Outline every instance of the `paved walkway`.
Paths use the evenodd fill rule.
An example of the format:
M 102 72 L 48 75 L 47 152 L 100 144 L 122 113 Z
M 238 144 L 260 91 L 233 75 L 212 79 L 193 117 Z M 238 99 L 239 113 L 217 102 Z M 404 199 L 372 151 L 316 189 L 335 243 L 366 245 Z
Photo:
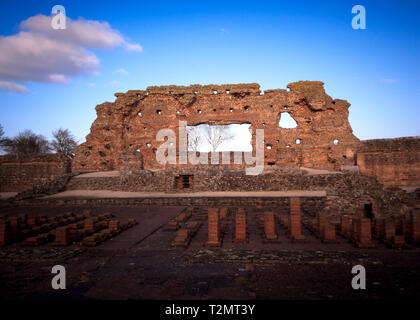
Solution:
M 128 192 L 104 190 L 70 190 L 44 197 L 45 198 L 163 198 L 210 197 L 275 197 L 273 198 L 282 197 L 326 197 L 326 190 L 314 191 L 293 190 L 285 191 L 255 191 L 249 192 L 245 191 L 233 192 L 200 192 L 178 193 L 150 192 Z

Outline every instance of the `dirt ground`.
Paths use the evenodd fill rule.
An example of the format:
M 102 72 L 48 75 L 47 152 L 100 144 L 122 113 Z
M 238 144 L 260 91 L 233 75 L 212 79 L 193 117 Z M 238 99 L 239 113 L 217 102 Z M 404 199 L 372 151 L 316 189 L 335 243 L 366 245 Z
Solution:
M 307 243 L 293 243 L 277 223 L 277 232 L 280 242 L 265 244 L 253 208 L 246 207 L 249 239 L 248 243 L 240 244 L 234 242 L 234 223 L 232 213 L 224 223 L 223 245 L 219 248 L 208 248 L 204 246 L 207 238 L 207 221 L 202 221 L 202 226 L 186 248 L 172 248 L 171 244 L 177 231 L 164 231 L 166 224 L 181 212 L 185 207 L 89 207 L 95 213 L 112 212 L 121 222 L 133 217 L 140 223 L 96 247 L 83 247 L 75 245 L 57 248 L 49 244 L 33 248 L 27 248 L 14 244 L 0 248 L 0 299 L 224 299 L 228 300 L 247 299 L 269 300 L 273 299 L 296 300 L 400 299 L 419 299 L 420 257 L 418 248 L 397 250 L 387 248 L 376 241 L 377 247 L 370 249 L 358 249 L 341 237 L 336 244 L 324 244 L 303 227 L 303 233 L 307 239 Z M 69 211 L 76 213 L 82 212 L 87 207 L 56 207 L 44 208 L 29 207 L 25 208 L 2 208 L 0 214 L 14 215 L 18 213 L 55 215 Z M 358 263 L 366 267 L 366 290 L 353 290 L 351 268 Z M 66 268 L 66 290 L 55 290 L 51 288 L 52 267 L 59 264 Z M 197 218 L 194 213 L 190 220 Z

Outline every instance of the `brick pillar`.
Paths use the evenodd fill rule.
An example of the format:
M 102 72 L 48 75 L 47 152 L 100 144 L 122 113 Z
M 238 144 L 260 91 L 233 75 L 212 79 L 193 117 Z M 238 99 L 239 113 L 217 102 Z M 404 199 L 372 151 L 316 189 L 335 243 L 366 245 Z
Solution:
M 226 220 L 228 215 L 228 208 L 226 207 L 224 207 L 220 209 L 220 220 Z
M 82 215 L 86 218 L 88 218 L 92 216 L 92 211 L 88 209 L 84 209 Z
M 336 241 L 336 230 L 334 225 L 328 224 L 328 225 L 324 227 L 322 236 L 321 237 L 323 242 L 328 243 L 335 243 Z
M 389 243 L 391 243 L 392 242 L 395 235 L 395 222 L 391 219 L 387 219 L 384 224 L 384 232 L 383 234 L 384 242 Z
M 352 224 L 351 237 L 351 241 L 353 241 L 355 243 L 359 242 L 360 238 L 360 232 L 359 234 L 360 226 L 360 218 L 355 218 L 353 219 L 352 220 Z
M 373 247 L 373 245 L 371 239 L 371 223 L 370 219 L 366 218 L 359 218 L 354 220 L 353 227 L 353 233 L 354 231 L 353 238 L 355 243 L 358 247 L 363 248 Z
M 413 231 L 412 228 L 412 222 L 411 215 L 408 211 L 408 213 L 404 214 L 404 219 L 403 224 L 404 222 L 403 228 L 404 238 L 409 241 L 410 239 L 411 241 L 411 236 Z
M 385 218 L 376 218 L 372 221 L 374 222 L 374 226 L 373 231 L 374 229 L 373 237 L 377 239 L 382 239 L 384 236 L 385 222 Z
M 265 239 L 268 240 L 277 240 L 277 236 L 275 230 L 275 220 L 274 213 L 270 211 L 266 211 L 268 212 L 264 212 L 264 219 Z
M 341 224 L 340 233 L 343 237 L 348 238 L 350 238 L 352 229 L 352 219 L 351 217 L 347 215 L 343 215 L 341 218 Z
M 111 230 L 115 231 L 119 231 L 120 229 L 120 224 L 118 220 L 112 220 L 108 222 L 108 228 Z
M 62 228 L 58 228 L 55 232 L 55 240 L 54 244 L 57 245 L 62 246 L 66 246 L 70 244 L 70 239 L 69 228 L 67 227 L 60 227 Z
M 9 219 L 10 221 L 9 240 L 12 242 L 15 242 L 19 240 L 20 236 L 21 227 L 20 223 L 20 219 L 17 218 L 19 217 L 12 217 Z
M 247 241 L 246 228 L 246 214 L 244 210 L 240 208 L 236 213 L 235 220 L 235 242 L 245 242 Z
M 301 217 L 300 202 L 300 198 L 290 198 L 290 217 L 289 234 L 292 239 L 300 241 L 305 240 L 305 237 L 302 235 L 301 230 Z
M 86 220 L 84 223 L 84 229 L 89 232 L 94 232 L 95 230 L 95 228 L 94 221 L 90 220 Z
M 216 247 L 221 245 L 220 234 L 219 214 L 217 209 L 208 209 L 208 240 L 205 245 L 207 246 L 211 246 Z
M 324 213 L 319 213 L 318 216 L 318 234 L 319 238 L 320 236 L 321 238 L 324 233 L 324 229 L 329 225 L 329 222 L 326 214 Z
M 8 239 L 9 225 L 5 220 L 0 220 L 0 245 L 4 245 L 8 243 Z
M 415 243 L 420 242 L 420 208 L 414 208 L 412 212 L 412 241 Z

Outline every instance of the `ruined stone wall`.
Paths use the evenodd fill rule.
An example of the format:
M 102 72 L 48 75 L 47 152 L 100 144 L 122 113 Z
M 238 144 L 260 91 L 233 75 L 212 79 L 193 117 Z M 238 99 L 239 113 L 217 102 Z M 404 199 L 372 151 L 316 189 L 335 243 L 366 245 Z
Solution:
M 152 171 L 144 170 L 111 177 L 90 177 L 76 176 L 71 179 L 66 188 L 68 190 L 107 190 L 137 192 L 141 191 L 150 192 L 192 192 L 233 191 L 274 191 L 305 190 L 310 191 L 325 190 L 329 196 L 336 196 L 332 206 L 341 212 L 353 212 L 368 201 L 374 201 L 381 214 L 398 213 L 401 208 L 401 200 L 406 194 L 402 191 L 391 191 L 387 190 L 373 178 L 357 173 L 352 173 L 317 175 L 304 175 L 300 173 L 285 173 L 272 170 L 256 176 L 246 175 L 244 171 L 211 170 L 195 170 L 164 171 L 166 170 Z M 193 185 L 191 189 L 177 189 L 175 177 L 183 174 L 193 175 Z M 227 192 L 226 197 L 230 197 Z
M 67 162 L 63 161 L 57 154 L 49 154 L 45 155 L 20 157 L 8 155 L 4 156 L 0 156 L 0 192 L 15 191 L 21 191 L 29 188 L 35 185 L 41 184 L 49 180 L 63 175 L 69 172 L 70 168 Z
M 255 141 L 256 129 L 264 129 L 264 141 L 265 163 L 277 166 L 289 165 L 338 169 L 342 165 L 353 165 L 355 161 L 355 152 L 360 142 L 353 134 L 348 119 L 348 109 L 350 105 L 346 100 L 333 99 L 325 93 L 322 82 L 301 81 L 289 84 L 287 90 L 268 90 L 261 94 L 258 84 L 172 86 L 149 87 L 145 90 L 132 90 L 125 93 L 117 93 L 115 103 L 107 102 L 96 106 L 97 117 L 85 142 L 77 148 L 72 171 L 86 171 L 156 169 L 165 167 L 157 163 L 155 152 L 162 142 L 156 142 L 156 133 L 163 128 L 173 129 L 178 136 L 179 121 L 186 121 L 190 126 L 206 123 L 211 125 L 250 124 L 253 150 L 256 150 Z M 279 127 L 280 115 L 287 111 L 298 124 L 296 128 L 288 129 Z
M 359 165 L 361 173 L 370 176 L 376 177 L 379 182 L 387 186 L 420 186 L 420 137 L 406 137 L 408 138 L 386 139 L 379 139 L 362 141 L 362 145 L 357 153 L 357 164 Z

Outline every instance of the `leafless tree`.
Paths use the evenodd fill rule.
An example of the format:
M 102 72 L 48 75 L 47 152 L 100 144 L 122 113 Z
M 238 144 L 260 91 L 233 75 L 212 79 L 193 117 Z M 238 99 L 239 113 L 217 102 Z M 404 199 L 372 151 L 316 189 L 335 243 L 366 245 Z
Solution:
M 54 138 L 51 144 L 53 150 L 58 154 L 66 158 L 71 159 L 74 157 L 74 151 L 78 143 L 77 142 L 75 138 L 68 129 L 64 129 L 60 128 L 53 132 L 53 136 Z
M 198 151 L 198 148 L 202 142 L 202 137 L 200 133 L 200 129 L 198 127 L 194 126 L 189 126 L 187 127 L 188 141 L 188 150 L 193 151 Z
M 233 136 L 230 134 L 228 126 L 223 125 L 211 126 L 206 124 L 203 129 L 204 131 L 204 136 L 207 141 L 210 145 L 212 149 L 213 152 L 215 152 L 219 146 L 225 142 L 226 141 L 230 140 Z
M 11 139 L 6 140 L 4 148 L 7 153 L 20 156 L 25 155 L 35 155 L 49 153 L 51 149 L 50 144 L 46 138 L 42 135 L 38 135 L 34 133 L 30 130 L 26 130 L 21 132 L 15 137 Z

